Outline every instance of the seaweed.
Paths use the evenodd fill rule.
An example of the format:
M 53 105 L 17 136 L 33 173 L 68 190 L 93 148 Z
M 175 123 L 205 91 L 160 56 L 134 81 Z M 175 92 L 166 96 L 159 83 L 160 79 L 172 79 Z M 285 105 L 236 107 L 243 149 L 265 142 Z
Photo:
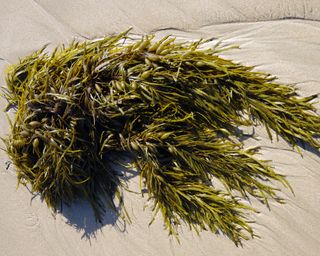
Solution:
M 148 197 L 153 203 L 154 219 L 159 211 L 170 234 L 179 240 L 178 227 L 185 224 L 197 232 L 208 230 L 226 235 L 237 245 L 242 245 L 242 240 L 257 236 L 250 225 L 249 213 L 257 211 L 247 203 L 253 196 L 269 207 L 270 198 L 281 204 L 285 201 L 277 195 L 278 187 L 273 183 L 279 183 L 292 190 L 285 176 L 277 173 L 269 162 L 258 158 L 256 154 L 260 148 L 245 148 L 239 137 L 239 126 L 264 125 L 272 141 L 272 130 L 297 149 L 301 141 L 319 150 L 320 143 L 316 138 L 320 133 L 320 118 L 312 101 L 318 96 L 300 97 L 294 86 L 281 84 L 271 75 L 255 71 L 253 67 L 247 66 L 219 57 L 220 52 L 229 49 L 218 46 L 205 48 L 206 39 L 193 42 L 177 42 L 174 37 L 167 36 L 157 41 L 152 34 L 133 40 L 128 32 L 84 42 L 74 41 L 68 45 L 59 46 L 51 53 L 46 52 L 46 46 L 7 69 L 5 96 L 10 105 L 17 106 L 15 119 L 11 124 L 11 134 L 4 139 L 6 150 L 16 167 L 19 184 L 30 185 L 33 192 L 39 193 L 49 207 L 56 211 L 61 203 L 68 204 L 78 199 L 89 201 L 94 210 L 97 221 L 101 221 L 107 205 L 112 207 L 119 217 L 130 219 L 124 208 L 121 190 L 124 186 L 123 179 L 112 164 L 115 157 L 120 154 L 129 154 L 141 178 L 141 191 L 147 190 Z M 220 182 L 224 189 L 218 189 L 216 181 Z

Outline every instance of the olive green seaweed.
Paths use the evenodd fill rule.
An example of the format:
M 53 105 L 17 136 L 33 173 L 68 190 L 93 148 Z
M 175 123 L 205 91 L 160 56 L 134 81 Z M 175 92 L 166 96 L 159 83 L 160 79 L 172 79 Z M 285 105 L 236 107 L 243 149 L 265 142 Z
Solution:
M 277 194 L 276 182 L 291 189 L 284 175 L 276 173 L 270 163 L 255 156 L 259 148 L 246 149 L 239 138 L 243 135 L 239 126 L 265 125 L 271 140 L 272 130 L 297 149 L 301 141 L 319 150 L 320 143 L 316 138 L 320 133 L 320 119 L 313 102 L 317 95 L 301 98 L 293 86 L 279 84 L 274 77 L 218 56 L 225 48 L 218 46 L 210 48 L 205 47 L 206 40 L 191 42 L 176 42 L 175 38 L 168 36 L 156 41 L 153 35 L 146 35 L 134 40 L 127 31 L 117 35 L 82 42 L 74 41 L 68 46 L 59 46 L 51 53 L 46 52 L 46 47 L 10 66 L 7 71 L 5 96 L 10 105 L 17 106 L 15 119 L 11 125 L 11 134 L 3 139 L 8 153 L 17 170 L 18 181 L 42 196 L 49 207 L 56 211 L 61 203 L 70 203 L 76 200 L 88 200 L 92 206 L 98 221 L 102 220 L 106 205 L 113 208 L 119 216 L 128 219 L 123 203 L 121 189 L 125 185 L 121 175 L 116 171 L 113 163 L 116 155 L 130 154 L 133 164 L 141 178 L 141 192 L 145 189 L 153 205 L 154 216 L 160 211 L 169 234 L 178 238 L 178 227 L 183 224 L 198 232 L 208 230 L 226 235 L 237 245 L 241 245 L 243 239 L 257 236 L 250 225 L 249 212 L 255 212 L 248 202 L 252 196 L 269 206 L 269 200 L 273 199 L 280 203 L 285 203 Z M 224 189 L 218 189 L 214 180 L 219 180 Z

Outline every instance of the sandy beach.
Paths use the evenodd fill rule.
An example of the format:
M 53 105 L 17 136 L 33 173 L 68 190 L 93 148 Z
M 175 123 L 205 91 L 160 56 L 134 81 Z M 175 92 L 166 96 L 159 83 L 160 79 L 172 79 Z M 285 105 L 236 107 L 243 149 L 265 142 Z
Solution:
M 279 77 L 278 82 L 295 85 L 303 96 L 320 93 L 320 0 L 314 0 L 234 0 L 222 1 L 214 0 L 190 1 L 152 1 L 140 0 L 136 1 L 124 0 L 116 1 L 96 0 L 82 1 L 0 0 L 0 84 L 5 85 L 5 69 L 9 64 L 18 62 L 20 58 L 40 48 L 46 43 L 50 43 L 49 50 L 58 44 L 71 42 L 75 38 L 84 39 L 98 37 L 120 32 L 132 27 L 135 34 L 153 33 L 160 37 L 169 34 L 183 40 L 194 40 L 202 38 L 213 38 L 211 46 L 218 40 L 222 40 L 225 44 L 235 44 L 241 47 L 223 53 L 224 57 L 244 64 L 256 66 L 256 69 Z M 189 255 L 254 256 L 319 256 L 320 246 L 320 153 L 310 148 L 301 149 L 302 156 L 283 140 L 270 142 L 264 127 L 255 127 L 257 140 L 251 139 L 246 142 L 248 146 L 262 146 L 260 158 L 271 160 L 277 172 L 285 174 L 294 191 L 295 195 L 283 187 L 279 194 L 286 200 L 287 204 L 281 205 L 271 201 L 271 211 L 254 199 L 251 204 L 261 212 L 250 216 L 257 222 L 253 226 L 260 237 L 244 242 L 243 248 L 236 247 L 228 238 L 208 232 L 202 232 L 200 237 L 186 228 L 181 228 L 181 245 L 169 237 L 160 215 L 152 225 L 148 226 L 152 213 L 146 198 L 142 198 L 141 195 L 124 191 L 125 204 L 132 219 L 132 224 L 125 224 L 110 211 L 106 215 L 102 225 L 97 225 L 89 205 L 77 203 L 63 209 L 63 214 L 53 215 L 46 205 L 39 197 L 31 195 L 27 188 L 22 186 L 17 189 L 17 181 L 14 166 L 7 168 L 8 157 L 4 151 L 0 150 L 0 254 L 6 256 L 37 256 L 43 255 L 54 256 L 81 255 L 106 256 L 126 255 L 135 256 Z M 0 137 L 9 133 L 9 125 L 6 114 L 2 111 L 8 103 L 0 97 Z M 130 190 L 139 192 L 139 177 L 131 177 L 128 184 Z M 13 111 L 8 113 L 13 118 Z

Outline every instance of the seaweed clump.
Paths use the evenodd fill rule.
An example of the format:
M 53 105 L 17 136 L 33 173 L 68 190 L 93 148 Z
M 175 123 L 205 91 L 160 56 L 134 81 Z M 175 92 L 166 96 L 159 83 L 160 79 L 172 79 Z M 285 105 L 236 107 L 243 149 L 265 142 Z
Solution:
M 56 211 L 61 203 L 69 203 L 75 200 L 88 200 L 93 207 L 97 220 L 102 219 L 106 204 L 110 205 L 121 215 L 121 210 L 114 204 L 115 196 L 122 202 L 121 189 L 122 183 L 121 178 L 112 165 L 112 160 L 117 154 L 125 152 L 131 155 L 133 163 L 141 177 L 142 189 L 146 187 L 155 215 L 161 211 L 165 226 L 173 236 L 178 236 L 178 227 L 184 223 L 197 232 L 204 230 L 226 234 L 237 246 L 245 239 L 256 236 L 251 226 L 247 214 L 254 209 L 245 202 L 251 195 L 267 205 L 271 198 L 282 204 L 282 199 L 277 196 L 277 188 L 272 182 L 278 182 L 291 189 L 285 176 L 277 173 L 267 161 L 256 158 L 257 148 L 245 149 L 237 137 L 241 136 L 238 126 L 265 125 L 271 140 L 273 131 L 295 147 L 301 142 L 305 142 L 318 149 L 320 144 L 315 138 L 320 132 L 320 120 L 312 101 L 317 96 L 299 97 L 294 87 L 275 83 L 275 77 L 256 71 L 249 67 L 219 57 L 218 53 L 224 49 L 219 47 L 207 48 L 203 47 L 204 40 L 193 42 L 177 42 L 171 37 L 165 37 L 157 42 L 152 34 L 134 40 L 126 33 L 84 42 L 73 41 L 70 45 L 57 47 L 50 55 L 44 48 L 23 59 L 18 63 L 9 67 L 6 79 L 7 87 L 6 97 L 10 103 L 17 106 L 15 119 L 11 126 L 11 134 L 4 139 L 8 153 L 16 167 L 19 184 L 30 185 L 33 192 L 39 193 L 49 207 Z M 220 181 L 224 189 L 218 189 L 213 179 Z

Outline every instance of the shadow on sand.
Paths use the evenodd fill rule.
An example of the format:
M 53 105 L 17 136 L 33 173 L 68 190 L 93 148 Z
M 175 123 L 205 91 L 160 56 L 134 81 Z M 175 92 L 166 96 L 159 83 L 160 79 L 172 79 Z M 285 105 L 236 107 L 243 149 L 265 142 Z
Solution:
M 80 233 L 82 233 L 81 239 L 86 239 L 90 241 L 93 237 L 95 240 L 97 232 L 101 231 L 102 233 L 102 228 L 107 225 L 111 225 L 120 232 L 126 232 L 126 220 L 119 215 L 120 212 L 123 212 L 121 206 L 117 205 L 117 200 L 115 200 L 116 210 L 108 204 L 106 200 L 101 199 L 104 207 L 104 211 L 102 219 L 98 221 L 96 217 L 92 207 L 89 202 L 80 200 L 73 202 L 69 205 L 63 204 L 59 207 L 58 214 L 61 214 L 65 219 L 65 223 L 73 227 Z M 114 169 L 118 174 L 122 184 L 127 184 L 130 180 L 138 175 L 138 171 L 126 168 L 125 165 L 131 162 L 126 155 L 123 159 L 117 158 L 117 161 L 113 161 L 112 165 Z
M 75 228 L 78 232 L 82 234 L 81 239 L 85 239 L 90 241 L 92 238 L 96 238 L 97 232 L 107 225 L 111 225 L 121 232 L 125 232 L 125 223 L 118 215 L 114 210 L 106 206 L 105 212 L 103 216 L 103 219 L 99 222 L 96 220 L 94 212 L 89 202 L 82 201 L 80 202 L 75 202 L 68 206 L 64 204 L 62 210 L 60 213 L 66 219 L 66 223 L 71 226 Z

